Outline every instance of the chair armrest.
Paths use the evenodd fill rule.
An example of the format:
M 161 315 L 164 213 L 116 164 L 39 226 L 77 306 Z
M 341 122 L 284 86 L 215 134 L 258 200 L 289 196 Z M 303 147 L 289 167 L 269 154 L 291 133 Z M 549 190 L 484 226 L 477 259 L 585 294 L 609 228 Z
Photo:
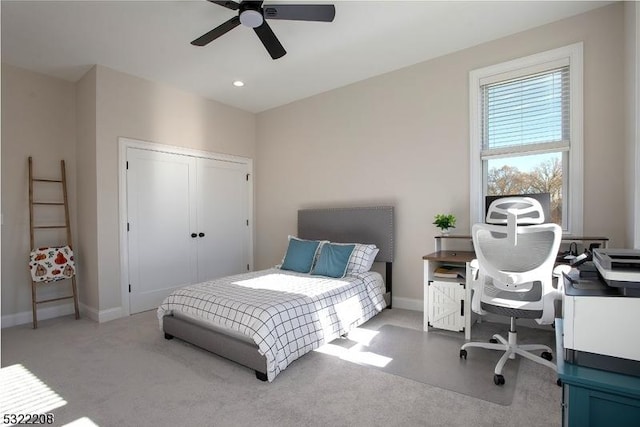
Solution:
M 473 259 L 470 263 L 470 267 L 471 279 L 473 281 L 477 281 L 478 277 L 479 267 L 479 262 L 477 259 Z
M 569 265 L 561 264 L 556 266 L 553 270 L 553 277 L 556 281 L 556 287 L 557 291 L 560 295 L 564 294 L 564 280 L 563 275 L 568 273 L 573 269 Z
M 481 296 L 483 292 L 484 278 L 480 271 L 480 267 L 478 259 L 473 259 L 469 264 L 470 276 L 470 284 L 472 292 L 471 304 L 471 308 L 473 312 L 483 315 L 487 314 L 481 307 Z

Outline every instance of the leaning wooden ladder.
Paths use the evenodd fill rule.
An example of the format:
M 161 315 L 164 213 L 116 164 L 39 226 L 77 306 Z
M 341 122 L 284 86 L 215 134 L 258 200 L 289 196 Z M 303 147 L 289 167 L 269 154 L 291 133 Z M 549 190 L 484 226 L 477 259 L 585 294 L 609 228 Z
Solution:
M 39 230 L 48 229 L 66 229 L 66 246 L 68 246 L 70 252 L 72 247 L 72 240 L 67 189 L 65 162 L 61 159 L 61 179 L 48 179 L 34 178 L 33 173 L 33 164 L 32 157 L 28 157 L 28 163 L 29 185 L 29 208 L 30 230 L 30 244 L 32 252 L 36 251 L 35 240 L 35 232 Z M 64 225 L 34 225 L 34 206 L 64 206 L 64 214 L 65 220 Z M 67 299 L 73 299 L 74 303 L 75 318 L 79 320 L 79 312 L 75 269 L 70 277 L 72 285 L 72 295 L 63 297 L 40 300 L 37 299 L 37 286 L 38 282 L 34 280 L 32 274 L 32 299 L 33 321 L 33 329 L 37 328 L 37 305 L 50 302 Z M 34 183 L 52 183 L 62 185 L 63 202 L 56 202 L 34 201 Z M 38 250 L 51 249 L 49 248 L 40 248 Z M 73 254 L 71 251 L 71 259 L 73 259 Z M 59 249 L 55 247 L 53 249 Z

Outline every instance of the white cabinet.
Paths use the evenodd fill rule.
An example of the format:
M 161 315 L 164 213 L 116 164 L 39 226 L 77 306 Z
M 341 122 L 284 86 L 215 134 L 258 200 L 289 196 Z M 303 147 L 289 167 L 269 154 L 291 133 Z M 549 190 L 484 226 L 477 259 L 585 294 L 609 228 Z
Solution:
M 470 263 L 475 257 L 475 253 L 471 251 L 438 251 L 423 257 L 424 271 L 424 311 L 423 330 L 428 332 L 429 328 L 435 328 L 465 332 L 465 339 L 470 340 L 471 320 L 472 320 L 471 305 Z M 455 267 L 461 270 L 462 274 L 457 278 L 443 278 L 435 277 L 434 273 L 437 268 L 445 265 Z
M 249 162 L 202 157 L 129 147 L 126 151 L 127 236 L 129 300 L 130 314 L 155 308 L 173 290 L 189 284 L 247 271 L 251 265 L 250 247 L 251 235 L 249 226 L 251 193 L 248 180 Z

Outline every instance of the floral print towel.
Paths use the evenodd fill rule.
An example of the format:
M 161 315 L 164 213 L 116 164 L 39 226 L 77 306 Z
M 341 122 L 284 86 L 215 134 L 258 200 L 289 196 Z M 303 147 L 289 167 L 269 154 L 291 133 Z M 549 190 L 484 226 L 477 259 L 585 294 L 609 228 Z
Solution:
M 59 247 L 45 247 L 35 249 L 31 252 L 29 266 L 33 282 L 51 282 L 70 278 L 74 276 L 75 272 L 75 264 L 72 249 L 68 246 L 63 246 Z

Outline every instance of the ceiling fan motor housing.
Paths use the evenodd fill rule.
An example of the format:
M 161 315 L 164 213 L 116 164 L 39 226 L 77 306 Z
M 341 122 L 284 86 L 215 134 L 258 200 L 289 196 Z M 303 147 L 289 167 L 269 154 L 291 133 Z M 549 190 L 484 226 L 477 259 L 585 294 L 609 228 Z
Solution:
M 239 15 L 240 23 L 245 26 L 252 28 L 256 28 L 262 25 L 264 21 L 263 11 L 261 6 L 261 2 L 255 2 L 248 1 L 240 3 L 240 11 Z

